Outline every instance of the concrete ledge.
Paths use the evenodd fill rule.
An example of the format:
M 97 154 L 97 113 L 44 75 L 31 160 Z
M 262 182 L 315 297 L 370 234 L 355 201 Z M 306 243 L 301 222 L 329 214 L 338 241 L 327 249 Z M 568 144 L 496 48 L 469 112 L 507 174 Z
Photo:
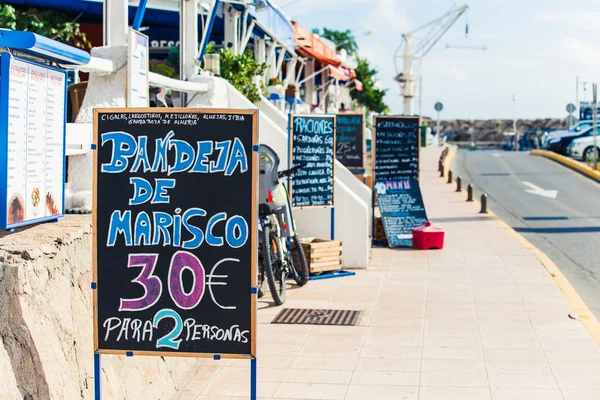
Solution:
M 587 176 L 588 177 L 600 183 L 600 172 L 577 161 L 572 159 L 550 151 L 544 150 L 532 150 L 530 154 L 548 158 L 553 160 Z

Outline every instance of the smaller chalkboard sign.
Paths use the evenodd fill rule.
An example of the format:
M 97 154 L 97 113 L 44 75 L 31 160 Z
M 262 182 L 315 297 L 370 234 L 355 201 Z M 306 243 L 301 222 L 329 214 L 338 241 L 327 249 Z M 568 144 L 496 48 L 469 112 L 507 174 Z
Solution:
M 290 154 L 291 166 L 302 166 L 301 170 L 295 173 L 290 183 L 290 192 L 292 207 L 333 207 L 334 201 L 335 126 L 335 115 L 292 115 L 290 119 Z
M 386 180 L 384 179 L 378 180 L 375 185 L 375 190 L 378 198 L 381 215 L 388 242 L 390 247 L 397 247 L 412 246 L 412 229 L 416 227 L 423 226 L 428 221 L 422 197 L 418 180 L 413 178 L 405 178 L 403 179 Z
M 336 158 L 346 167 L 350 169 L 364 169 L 364 145 L 363 122 L 363 114 L 338 114 L 336 117 Z
M 373 159 L 374 169 L 373 174 L 375 180 L 384 179 L 389 180 L 407 178 L 407 177 L 418 178 L 419 174 L 419 132 L 420 118 L 415 116 L 376 116 L 374 119 L 374 155 Z

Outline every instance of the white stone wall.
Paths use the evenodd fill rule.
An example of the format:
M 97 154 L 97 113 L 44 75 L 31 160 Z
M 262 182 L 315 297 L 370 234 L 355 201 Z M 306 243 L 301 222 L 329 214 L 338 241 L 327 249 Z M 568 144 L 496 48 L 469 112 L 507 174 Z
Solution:
M 90 399 L 94 397 L 93 364 L 92 291 L 90 287 L 92 279 L 92 251 L 91 216 L 67 216 L 52 224 L 41 224 L 10 234 L 0 234 L 0 400 L 29 399 L 42 400 L 51 399 Z M 150 357 L 128 357 L 102 355 L 102 387 L 104 399 L 171 399 L 201 361 L 192 359 Z

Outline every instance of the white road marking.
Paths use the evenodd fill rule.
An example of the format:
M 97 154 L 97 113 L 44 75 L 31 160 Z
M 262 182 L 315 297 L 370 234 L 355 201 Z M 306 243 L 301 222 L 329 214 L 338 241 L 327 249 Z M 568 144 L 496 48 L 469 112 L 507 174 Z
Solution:
M 557 197 L 558 191 L 556 190 L 547 190 L 540 187 L 530 182 L 524 181 L 522 183 L 530 188 L 530 189 L 525 190 L 526 192 L 537 195 L 545 197 L 554 199 Z

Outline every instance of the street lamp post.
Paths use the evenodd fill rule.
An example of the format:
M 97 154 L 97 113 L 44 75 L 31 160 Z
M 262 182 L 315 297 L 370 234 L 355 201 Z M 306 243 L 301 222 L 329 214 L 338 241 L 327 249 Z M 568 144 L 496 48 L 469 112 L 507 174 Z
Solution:
M 594 148 L 593 155 L 593 164 L 594 170 L 597 170 L 598 162 L 597 134 L 597 85 L 595 82 L 592 87 L 593 103 L 592 102 L 593 110 L 593 150 Z
M 515 151 L 519 151 L 519 135 L 517 131 L 516 120 L 516 99 L 514 94 L 512 98 L 513 102 L 513 132 L 515 136 Z

